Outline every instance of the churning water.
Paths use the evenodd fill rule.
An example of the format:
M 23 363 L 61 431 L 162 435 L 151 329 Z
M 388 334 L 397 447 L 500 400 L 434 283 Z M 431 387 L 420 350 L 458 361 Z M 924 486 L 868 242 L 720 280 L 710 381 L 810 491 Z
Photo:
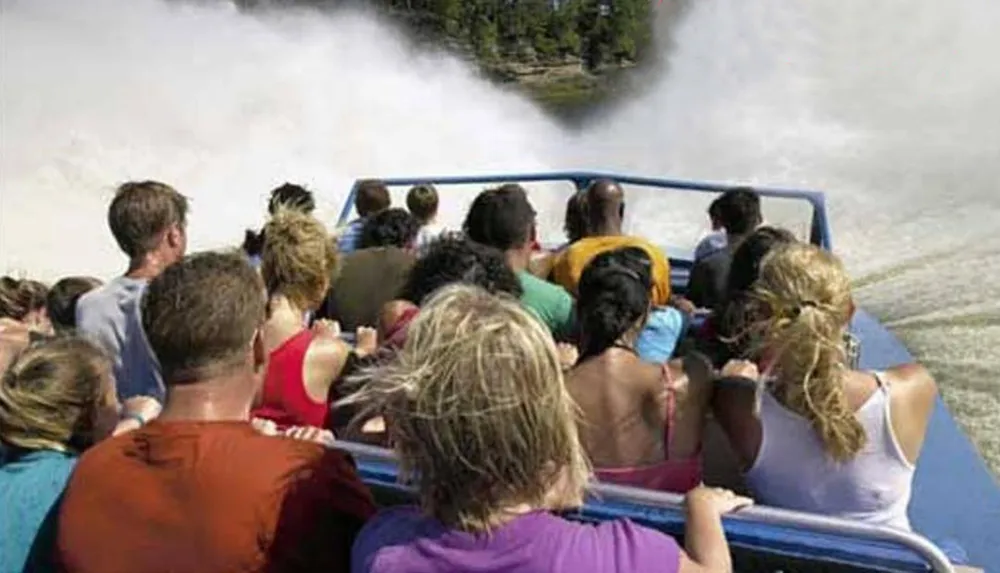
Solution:
M 283 13 L 262 18 L 239 14 L 227 5 L 164 4 L 156 0 L 0 0 L 0 271 L 20 271 L 50 279 L 66 273 L 115 274 L 123 264 L 104 226 L 105 205 L 114 184 L 129 178 L 160 178 L 192 197 L 191 239 L 194 247 L 232 244 L 245 226 L 258 223 L 266 190 L 285 180 L 306 182 L 319 191 L 323 215 L 333 216 L 349 181 L 363 175 L 453 173 L 586 167 L 714 179 L 737 179 L 827 190 L 837 249 L 857 279 L 859 301 L 888 323 L 937 377 L 947 401 L 997 471 L 1000 466 L 1000 236 L 995 231 L 1000 205 L 1000 67 L 996 65 L 1000 4 L 988 0 L 810 0 L 696 0 L 672 32 L 675 46 L 660 74 L 635 96 L 579 133 L 568 133 L 524 100 L 478 80 L 466 65 L 440 54 L 418 52 L 387 27 L 362 14 Z M 676 215 L 665 208 L 631 209 L 642 231 L 677 224 Z

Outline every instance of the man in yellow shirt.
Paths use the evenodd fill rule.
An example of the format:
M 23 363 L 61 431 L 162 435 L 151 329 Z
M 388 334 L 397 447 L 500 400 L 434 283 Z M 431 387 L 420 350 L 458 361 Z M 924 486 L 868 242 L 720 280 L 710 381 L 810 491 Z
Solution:
M 653 279 L 652 302 L 654 306 L 667 305 L 671 295 L 670 268 L 668 259 L 659 247 L 640 237 L 624 235 L 621 230 L 624 213 L 624 194 L 620 185 L 614 181 L 603 179 L 593 182 L 585 192 L 584 201 L 585 237 L 573 243 L 557 256 L 551 271 L 551 278 L 573 294 L 577 295 L 577 284 L 584 269 L 590 261 L 600 253 L 623 247 L 635 246 L 646 251 L 652 262 L 651 274 Z

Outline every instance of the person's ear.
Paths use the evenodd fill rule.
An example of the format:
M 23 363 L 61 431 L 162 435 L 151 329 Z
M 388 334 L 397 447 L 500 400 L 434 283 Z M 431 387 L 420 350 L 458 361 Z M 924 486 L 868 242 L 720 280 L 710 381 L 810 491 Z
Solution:
M 263 337 L 263 333 L 262 329 L 256 329 L 252 342 L 252 352 L 254 373 L 262 373 L 266 368 L 268 357 Z
M 183 245 L 184 239 L 184 232 L 178 224 L 172 224 L 167 231 L 166 236 L 167 245 L 172 249 L 178 249 Z

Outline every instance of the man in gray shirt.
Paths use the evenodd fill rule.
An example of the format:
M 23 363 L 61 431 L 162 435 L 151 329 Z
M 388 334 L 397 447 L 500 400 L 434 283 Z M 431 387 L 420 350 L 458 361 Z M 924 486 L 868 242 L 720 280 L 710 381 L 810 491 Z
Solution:
M 185 197 L 169 186 L 155 181 L 127 182 L 117 189 L 108 211 L 108 224 L 118 245 L 129 258 L 129 265 L 125 274 L 86 294 L 78 302 L 76 316 L 78 330 L 96 341 L 111 355 L 119 400 L 127 404 L 128 416 L 136 417 L 140 425 L 149 419 L 135 410 L 148 411 L 145 407 L 133 408 L 136 398 L 148 403 L 151 397 L 162 404 L 164 389 L 157 361 L 150 348 L 141 324 L 140 299 L 149 281 L 184 256 L 187 241 L 185 228 L 188 205 Z

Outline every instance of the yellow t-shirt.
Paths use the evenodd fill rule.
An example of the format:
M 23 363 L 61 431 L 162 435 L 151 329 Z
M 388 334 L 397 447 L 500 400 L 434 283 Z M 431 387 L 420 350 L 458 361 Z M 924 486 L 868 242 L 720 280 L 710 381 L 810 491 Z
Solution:
M 671 292 L 670 270 L 669 261 L 661 249 L 641 237 L 620 236 L 601 236 L 584 238 L 567 247 L 554 262 L 551 274 L 553 280 L 577 297 L 577 285 L 584 269 L 594 257 L 604 252 L 624 247 L 639 247 L 646 251 L 652 262 L 652 303 L 657 306 L 667 305 Z

